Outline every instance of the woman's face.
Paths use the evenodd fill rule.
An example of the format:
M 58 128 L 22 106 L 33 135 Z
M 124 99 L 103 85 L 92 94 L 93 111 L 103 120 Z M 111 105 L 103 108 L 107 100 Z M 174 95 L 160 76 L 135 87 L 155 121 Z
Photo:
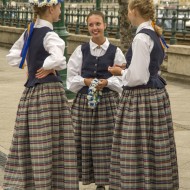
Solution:
M 61 3 L 56 4 L 58 5 L 53 6 L 53 22 L 56 22 L 60 20 L 61 10 Z
M 104 37 L 104 31 L 106 27 L 106 25 L 103 20 L 103 18 L 99 15 L 92 15 L 88 18 L 87 22 L 88 26 L 88 30 L 90 34 L 92 37 L 93 38 L 99 38 Z
M 135 17 L 136 13 L 135 15 L 135 9 L 131 10 L 128 5 L 128 18 L 130 22 L 134 27 L 135 25 L 136 15 Z

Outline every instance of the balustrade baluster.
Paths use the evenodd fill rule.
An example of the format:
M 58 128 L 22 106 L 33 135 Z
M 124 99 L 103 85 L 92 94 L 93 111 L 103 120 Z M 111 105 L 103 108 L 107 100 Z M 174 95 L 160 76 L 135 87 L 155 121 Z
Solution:
M 170 40 L 170 44 L 172 45 L 177 43 L 176 34 L 176 22 L 177 20 L 176 13 L 177 12 L 173 11 L 172 22 L 171 35 L 172 33 Z
M 11 6 L 9 6 L 9 18 L 10 18 L 9 22 L 9 26 L 12 26 L 13 24 L 13 7 Z
M 79 34 L 80 33 L 79 30 L 79 15 L 80 17 L 79 12 L 81 10 L 77 9 L 76 17 L 77 17 L 76 23 L 76 27 L 75 34 Z
M 65 14 L 65 26 L 68 31 L 69 16 L 69 12 L 68 11 L 70 10 L 66 9 Z
M 19 28 L 20 26 L 20 7 L 17 7 L 17 23 L 16 27 Z
M 3 12 L 3 18 L 2 25 L 5 26 L 6 24 L 5 25 L 6 15 L 6 7 L 4 7 Z
M 116 26 L 117 30 L 115 37 L 116 39 L 120 39 L 120 18 L 121 17 L 117 16 L 117 22 Z
M 104 34 L 107 38 L 108 36 L 108 10 L 105 10 L 105 22 L 107 26 L 105 30 L 104 29 Z

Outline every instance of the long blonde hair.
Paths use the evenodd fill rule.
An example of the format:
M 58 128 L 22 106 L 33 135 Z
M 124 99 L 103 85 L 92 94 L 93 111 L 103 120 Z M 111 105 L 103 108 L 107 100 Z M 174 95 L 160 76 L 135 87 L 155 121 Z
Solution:
M 154 5 L 153 0 L 129 0 L 128 5 L 130 10 L 132 10 L 136 8 L 140 14 L 143 18 L 152 20 L 152 25 L 156 33 L 160 36 L 162 35 L 162 28 L 161 28 L 155 24 L 155 9 Z

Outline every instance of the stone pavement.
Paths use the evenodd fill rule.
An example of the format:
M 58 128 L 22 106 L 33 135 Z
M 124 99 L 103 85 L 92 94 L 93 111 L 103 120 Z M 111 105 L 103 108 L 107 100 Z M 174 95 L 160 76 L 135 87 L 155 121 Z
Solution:
M 25 71 L 20 69 L 11 67 L 6 63 L 5 56 L 8 52 L 8 50 L 4 48 L 0 48 L 0 104 L 0 186 L 2 185 L 3 177 L 3 168 L 1 167 L 5 161 L 5 157 L 8 153 L 11 142 L 15 119 L 17 108 L 18 103 L 22 92 L 24 88 L 23 85 L 26 79 Z M 176 142 L 177 148 L 178 159 L 180 182 L 180 190 L 190 190 L 190 84 L 183 84 L 176 82 L 168 81 L 167 87 L 170 97 L 173 116 L 174 125 Z M 94 184 L 88 186 L 84 186 L 80 185 L 80 190 L 95 190 Z

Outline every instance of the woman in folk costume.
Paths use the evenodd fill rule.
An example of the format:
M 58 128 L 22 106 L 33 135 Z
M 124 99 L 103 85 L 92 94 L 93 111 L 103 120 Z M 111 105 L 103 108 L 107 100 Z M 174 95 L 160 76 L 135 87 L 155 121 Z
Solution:
M 110 190 L 126 190 L 130 189 L 139 190 L 173 190 L 178 189 L 178 172 L 175 142 L 169 97 L 165 87 L 166 83 L 159 74 L 159 70 L 164 58 L 164 52 L 160 29 L 152 22 L 154 19 L 154 6 L 152 0 L 129 0 L 128 9 L 128 17 L 132 25 L 138 27 L 134 38 L 132 44 L 127 53 L 127 64 L 128 68 L 124 70 L 118 67 L 110 67 L 109 70 L 113 75 L 122 75 L 124 89 L 119 103 L 114 134 L 111 159 L 110 180 Z
M 105 185 L 109 184 L 109 177 L 110 157 L 113 133 L 115 120 L 115 116 L 119 94 L 122 90 L 119 78 L 114 76 L 108 72 L 108 66 L 112 66 L 116 64 L 122 65 L 122 63 L 126 63 L 125 57 L 119 48 L 111 44 L 104 35 L 104 31 L 106 27 L 103 13 L 99 11 L 92 11 L 87 17 L 87 23 L 89 32 L 91 36 L 90 42 L 78 46 L 71 56 L 68 62 L 67 77 L 67 88 L 77 94 L 72 106 L 72 115 L 75 132 L 75 137 L 76 141 L 78 162 L 79 176 L 79 180 L 85 185 L 92 183 L 96 184 L 98 190 L 105 189 Z
M 61 1 L 57 0 L 39 1 L 34 0 L 30 3 L 34 6 L 34 13 L 36 22 L 30 24 L 30 28 L 27 29 L 15 43 L 7 56 L 8 63 L 12 66 L 23 68 L 25 57 L 26 58 L 28 73 L 28 79 L 25 85 L 25 89 L 22 95 L 18 108 L 16 121 L 12 144 L 5 168 L 4 185 L 4 189 L 41 190 L 79 190 L 78 181 L 77 166 L 76 151 L 74 139 L 74 135 L 69 106 L 61 80 L 56 70 L 61 70 L 66 68 L 66 59 L 64 56 L 65 43 L 53 30 L 52 22 L 58 22 L 60 13 Z

